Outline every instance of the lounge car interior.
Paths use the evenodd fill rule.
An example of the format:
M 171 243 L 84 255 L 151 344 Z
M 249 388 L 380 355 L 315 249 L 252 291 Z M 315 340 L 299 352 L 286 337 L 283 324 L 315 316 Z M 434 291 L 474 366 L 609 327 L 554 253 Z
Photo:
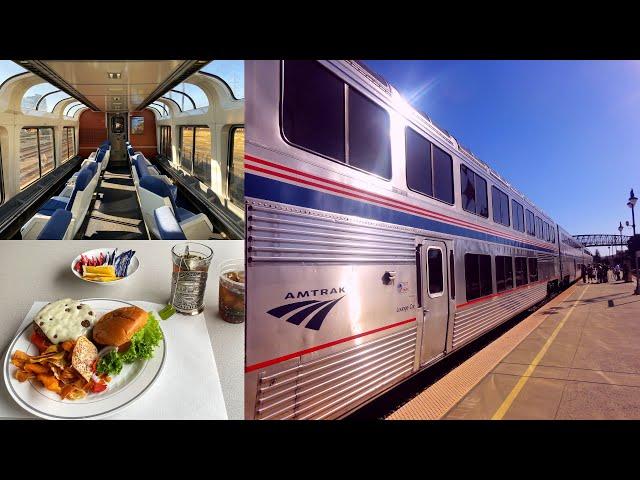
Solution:
M 244 121 L 243 62 L 228 60 L 178 60 L 96 61 L 0 60 L 0 238 L 33 240 L 72 239 L 243 239 L 244 225 L 243 194 Z

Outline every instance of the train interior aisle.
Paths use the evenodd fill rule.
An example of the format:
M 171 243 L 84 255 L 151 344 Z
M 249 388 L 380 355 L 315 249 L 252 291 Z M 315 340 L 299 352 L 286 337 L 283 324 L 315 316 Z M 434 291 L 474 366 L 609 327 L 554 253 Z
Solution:
M 244 129 L 244 66 L 242 61 L 218 60 L 114 61 L 70 61 L 0 60 L 0 238 L 27 239 L 235 239 L 244 237 L 243 183 Z

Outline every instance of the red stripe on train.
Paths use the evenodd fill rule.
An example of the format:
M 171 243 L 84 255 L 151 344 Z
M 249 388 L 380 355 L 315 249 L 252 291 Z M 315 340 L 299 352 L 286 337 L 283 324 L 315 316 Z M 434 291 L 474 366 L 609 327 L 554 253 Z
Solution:
M 373 200 L 370 198 L 364 198 L 349 192 L 339 191 L 329 187 L 312 183 L 299 179 L 245 164 L 245 168 L 277 176 L 309 185 L 325 189 L 364 200 L 369 201 L 376 201 L 393 208 L 397 208 L 414 213 L 420 213 L 427 216 L 441 220 L 445 220 L 455 224 L 512 240 L 528 243 L 548 249 L 554 249 L 548 245 L 528 239 L 524 239 L 496 230 L 442 214 L 401 202 L 397 200 L 377 194 L 365 191 L 352 186 L 326 179 L 265 160 L 245 154 L 245 159 L 268 166 L 275 168 L 340 187 L 340 188 L 360 193 L 380 200 Z M 396 205 L 392 205 L 385 202 L 391 202 Z
M 289 354 L 245 367 L 245 371 L 246 373 L 263 368 L 310 353 L 356 339 L 357 338 L 375 333 L 413 322 L 417 318 L 413 318 L 409 319 L 382 327 L 355 335 L 323 344 L 303 350 Z

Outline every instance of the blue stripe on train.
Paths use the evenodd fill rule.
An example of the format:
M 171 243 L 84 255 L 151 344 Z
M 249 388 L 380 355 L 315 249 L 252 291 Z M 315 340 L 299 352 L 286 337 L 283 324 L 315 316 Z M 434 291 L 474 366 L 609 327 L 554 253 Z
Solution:
M 554 252 L 555 250 L 541 247 L 485 233 L 379 206 L 283 182 L 245 172 L 245 197 L 261 199 L 324 211 L 367 218 L 384 222 L 485 241 L 546 252 Z

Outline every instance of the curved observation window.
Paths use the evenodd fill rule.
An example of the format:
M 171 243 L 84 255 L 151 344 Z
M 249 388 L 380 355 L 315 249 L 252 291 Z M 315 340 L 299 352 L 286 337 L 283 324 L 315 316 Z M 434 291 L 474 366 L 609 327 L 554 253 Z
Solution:
M 12 77 L 19 74 L 27 72 L 27 70 L 22 67 L 14 62 L 10 60 L 0 60 L 0 85 Z
M 229 87 L 233 95 L 237 99 L 244 99 L 244 60 L 214 60 L 205 66 L 201 71 L 202 72 L 214 75 L 221 78 Z
M 30 111 L 35 110 L 44 111 L 48 111 L 49 102 L 48 100 L 49 94 L 56 93 L 60 89 L 46 82 L 45 82 L 33 86 L 26 91 L 22 99 L 21 105 L 22 111 Z

